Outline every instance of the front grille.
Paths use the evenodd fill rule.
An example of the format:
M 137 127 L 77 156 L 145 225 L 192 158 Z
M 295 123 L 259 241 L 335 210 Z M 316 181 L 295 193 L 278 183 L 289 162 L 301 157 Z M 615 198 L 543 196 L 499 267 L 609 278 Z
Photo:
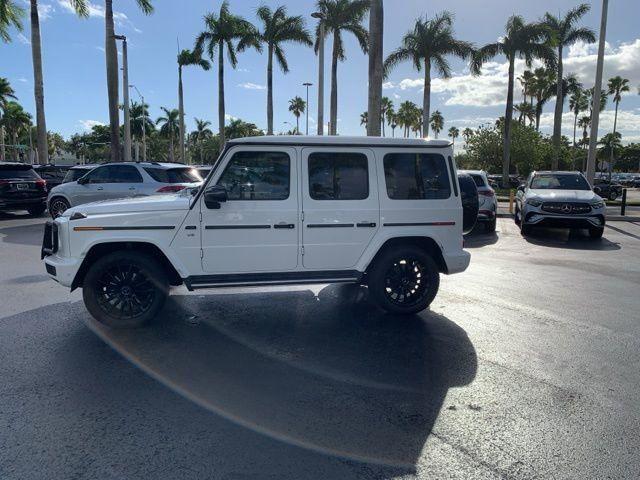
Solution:
M 43 259 L 47 256 L 51 255 L 57 252 L 59 244 L 58 239 L 58 225 L 54 222 L 48 221 L 45 225 L 43 240 L 41 251 L 41 259 Z
M 546 212 L 557 214 L 566 215 L 579 214 L 583 214 L 591 212 L 591 208 L 589 204 L 576 202 L 545 202 L 542 206 L 542 210 Z

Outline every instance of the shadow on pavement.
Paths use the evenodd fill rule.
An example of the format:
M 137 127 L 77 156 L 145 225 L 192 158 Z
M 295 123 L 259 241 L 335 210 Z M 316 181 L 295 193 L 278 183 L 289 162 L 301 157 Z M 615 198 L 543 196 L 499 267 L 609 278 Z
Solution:
M 464 236 L 464 248 L 478 248 L 490 245 L 497 243 L 499 239 L 499 235 L 495 232 L 485 232 L 483 226 L 477 226 L 468 234 Z
M 0 233 L 3 237 L 2 239 L 3 243 L 10 243 L 24 245 L 34 245 L 38 246 L 42 244 L 42 240 L 44 231 L 44 223 L 38 223 L 40 224 L 25 225 L 10 227 L 0 227 Z
M 524 237 L 527 242 L 541 246 L 569 249 L 582 250 L 609 251 L 616 251 L 622 248 L 619 243 L 613 242 L 604 237 L 598 240 L 591 239 L 586 230 L 572 229 L 534 228 L 531 233 Z
M 366 300 L 366 290 L 349 286 L 328 286 L 315 295 L 311 290 L 235 293 L 200 296 L 172 296 L 160 318 L 153 325 L 133 331 L 112 331 L 91 320 L 90 326 L 115 349 L 148 373 L 198 404 L 251 429 L 292 444 L 341 457 L 393 466 L 413 468 L 433 427 L 449 388 L 469 384 L 475 378 L 477 367 L 476 352 L 464 330 L 443 316 L 428 312 L 408 318 L 393 317 L 375 310 Z

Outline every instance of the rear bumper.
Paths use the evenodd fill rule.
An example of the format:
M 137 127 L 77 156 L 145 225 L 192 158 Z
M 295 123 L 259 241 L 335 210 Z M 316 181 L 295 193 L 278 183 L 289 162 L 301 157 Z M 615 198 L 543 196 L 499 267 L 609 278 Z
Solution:
M 492 221 L 496 218 L 496 214 L 495 211 L 491 210 L 485 210 L 481 209 L 478 214 L 477 221 L 480 222 L 488 222 Z
M 443 255 L 445 262 L 447 266 L 447 274 L 453 274 L 462 272 L 466 270 L 470 264 L 470 260 L 471 256 L 469 252 L 462 250 L 458 251 L 460 252 L 450 253 Z
M 21 210 L 31 208 L 37 206 L 42 206 L 46 205 L 46 197 L 35 198 L 31 199 L 15 199 L 1 198 L 0 196 L 0 210 Z

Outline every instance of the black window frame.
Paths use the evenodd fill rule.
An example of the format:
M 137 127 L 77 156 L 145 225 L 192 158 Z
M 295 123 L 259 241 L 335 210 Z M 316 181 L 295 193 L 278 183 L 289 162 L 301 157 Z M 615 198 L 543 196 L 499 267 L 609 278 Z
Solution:
M 224 166 L 223 170 L 215 182 L 215 186 L 220 185 L 220 182 L 236 155 L 244 153 L 252 153 L 261 154 L 265 153 L 274 154 L 282 154 L 286 156 L 288 161 L 288 173 L 287 196 L 283 198 L 273 199 L 242 199 L 228 198 L 226 202 L 253 202 L 276 201 L 287 201 L 291 196 L 291 171 L 292 159 L 289 152 L 280 150 L 250 150 L 240 150 L 232 153 L 231 156 Z
M 317 150 L 307 154 L 307 181 L 309 197 L 315 201 L 361 201 L 368 200 L 370 196 L 370 183 L 369 160 L 368 155 L 362 152 L 342 151 Z M 330 155 L 356 155 L 362 157 L 364 157 L 366 169 L 366 196 L 361 198 L 335 199 L 317 198 L 313 196 L 313 192 L 311 186 L 311 166 L 310 164 L 313 154 Z
M 447 200 L 451 198 L 455 191 L 457 197 L 457 185 L 452 188 L 452 184 L 456 184 L 453 180 L 451 171 L 453 168 L 453 164 L 450 158 L 449 163 L 443 154 L 439 153 L 419 151 L 412 152 L 392 151 L 384 154 L 382 164 L 383 162 L 383 171 L 385 188 L 385 192 L 389 200 L 396 201 L 430 201 Z M 389 185 L 387 181 L 387 167 L 386 163 L 388 158 L 393 155 L 408 155 L 406 154 L 415 155 L 439 156 L 442 160 L 443 171 L 447 180 L 448 196 L 440 198 L 428 198 L 424 197 L 424 191 L 422 198 L 395 198 L 390 195 L 389 189 Z
M 86 176 L 94 175 L 101 170 L 107 170 L 117 168 L 125 168 L 134 170 L 138 176 L 139 180 L 137 181 L 103 181 L 99 182 L 91 181 L 90 176 L 88 184 L 121 184 L 144 183 L 144 179 L 136 167 L 132 165 L 102 165 L 93 169 L 86 174 Z M 111 179 L 114 177 L 106 177 Z

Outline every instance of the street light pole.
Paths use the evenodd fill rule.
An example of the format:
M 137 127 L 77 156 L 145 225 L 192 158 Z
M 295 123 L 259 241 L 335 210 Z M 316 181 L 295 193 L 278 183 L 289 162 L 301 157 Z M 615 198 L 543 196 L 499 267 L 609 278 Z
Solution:
M 309 82 L 302 83 L 304 84 L 302 85 L 306 87 L 306 109 L 305 107 L 306 115 L 306 134 L 308 137 L 309 133 L 309 87 L 313 85 L 313 84 Z
M 123 69 L 123 99 L 124 107 L 123 105 L 124 115 L 124 162 L 131 162 L 131 133 L 129 105 L 128 58 L 127 40 L 125 35 L 114 35 L 116 40 L 122 40 Z
M 596 74 L 594 90 L 592 97 L 592 106 L 591 127 L 588 156 L 587 159 L 587 179 L 592 185 L 595 177 L 596 150 L 598 137 L 599 118 L 600 110 L 600 101 L 602 85 L 603 66 L 606 36 L 607 17 L 608 9 L 608 0 L 603 0 L 602 7 L 601 22 L 599 36 L 599 45 L 596 70 Z
M 142 105 L 142 132 L 143 140 L 142 138 L 143 148 L 143 162 L 147 161 L 146 135 L 146 123 L 145 106 L 145 102 L 144 97 L 139 90 L 135 85 L 129 85 L 129 88 L 134 88 L 140 97 Z
M 317 134 L 321 137 L 324 133 L 324 58 L 324 43 L 325 45 L 324 15 L 320 12 L 315 12 L 310 15 L 319 20 L 319 50 L 318 54 L 319 58 L 318 89 L 318 103 Z

